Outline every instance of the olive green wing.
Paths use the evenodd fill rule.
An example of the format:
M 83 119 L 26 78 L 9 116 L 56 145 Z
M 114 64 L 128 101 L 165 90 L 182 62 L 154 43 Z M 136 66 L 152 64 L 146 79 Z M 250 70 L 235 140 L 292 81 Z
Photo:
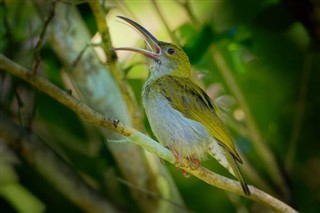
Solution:
M 219 141 L 220 145 L 224 147 L 241 163 L 243 162 L 240 157 L 235 148 L 232 137 L 221 121 L 217 114 L 218 109 L 216 107 L 212 102 L 206 93 L 198 86 L 193 82 L 190 79 L 172 76 L 165 76 L 160 78 L 154 82 L 160 93 L 167 99 L 171 106 L 182 113 L 186 117 L 197 121 L 206 127 L 208 131 L 213 137 Z

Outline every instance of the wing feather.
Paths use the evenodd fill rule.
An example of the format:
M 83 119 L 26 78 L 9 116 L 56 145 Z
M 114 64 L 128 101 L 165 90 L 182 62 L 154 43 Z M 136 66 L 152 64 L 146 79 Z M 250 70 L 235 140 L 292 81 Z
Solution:
M 230 134 L 223 124 L 221 120 L 218 116 L 218 110 L 209 97 L 202 89 L 189 79 L 174 76 L 165 76 L 160 78 L 154 82 L 162 95 L 167 99 L 171 106 L 182 113 L 186 117 L 197 121 L 206 127 L 209 133 L 225 148 L 242 164 L 242 161 L 234 146 L 233 140 Z M 167 88 L 175 88 L 174 90 Z M 176 85 L 173 87 L 172 85 Z

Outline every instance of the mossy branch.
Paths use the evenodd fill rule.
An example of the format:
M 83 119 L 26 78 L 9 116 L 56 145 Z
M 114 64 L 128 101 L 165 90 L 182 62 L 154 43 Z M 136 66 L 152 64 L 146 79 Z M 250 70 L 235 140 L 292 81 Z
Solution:
M 55 16 L 48 29 L 48 43 L 51 47 L 67 72 L 67 79 L 71 81 L 73 87 L 72 91 L 76 91 L 83 103 L 90 107 L 93 112 L 98 112 L 101 119 L 106 117 L 119 119 L 121 122 L 134 127 L 140 130 L 144 123 L 139 119 L 130 120 L 130 115 L 128 102 L 124 100 L 123 94 L 117 83 L 112 76 L 112 67 L 101 64 L 93 48 L 87 48 L 85 52 L 82 51 L 88 44 L 88 42 L 91 38 L 86 25 L 78 11 L 75 7 L 62 4 L 57 4 Z M 155 161 L 156 156 L 147 157 L 144 151 L 134 144 L 125 144 L 121 146 L 117 144 L 107 143 L 107 147 L 115 161 L 115 166 L 121 173 L 126 181 L 138 187 L 167 198 L 183 206 L 183 202 L 175 184 L 165 167 L 161 166 L 159 161 Z M 146 194 L 133 188 L 129 188 L 130 193 L 135 202 L 143 212 L 157 211 L 176 212 L 180 212 L 180 209 L 168 203 Z M 107 128 L 101 128 L 100 131 L 106 138 L 119 139 L 123 137 Z M 39 7 L 43 8 L 46 2 L 39 2 Z M 164 184 L 164 187 L 158 185 L 159 181 Z M 103 26 L 106 21 L 102 18 Z M 136 109 L 135 114 L 141 110 Z M 117 121 L 113 120 L 116 126 Z M 90 119 L 90 114 L 86 118 Z M 69 89 L 70 85 L 66 84 Z M 117 191 L 121 194 L 123 192 Z
M 112 47 L 111 39 L 108 27 L 106 21 L 106 15 L 99 1 L 95 0 L 89 0 L 89 4 L 95 17 L 99 33 L 101 37 L 102 41 L 101 45 L 107 58 L 108 67 L 120 89 L 121 93 L 128 108 L 129 112 L 132 122 L 133 126 L 141 130 L 142 129 L 141 122 L 141 114 L 139 110 L 138 105 L 134 97 L 132 90 L 124 79 L 124 74 L 122 70 L 118 68 L 116 61 L 117 56 L 116 56 L 114 51 L 110 51 Z
M 60 192 L 66 196 L 71 201 L 84 211 L 94 213 L 113 213 L 120 212 L 112 203 L 102 196 L 94 189 L 89 185 L 78 175 L 74 171 L 66 162 L 43 141 L 29 130 L 25 129 L 21 126 L 15 124 L 5 115 L 0 112 L 0 143 L 3 143 L 15 152 L 22 160 L 35 168 L 35 170 L 56 188 Z
M 140 145 L 144 149 L 152 153 L 173 164 L 175 163 L 175 158 L 171 152 L 160 144 L 140 132 L 116 119 L 112 118 L 106 118 L 101 114 L 95 111 L 77 99 L 71 96 L 70 95 L 39 75 L 32 75 L 31 71 L 12 61 L 0 53 L 0 68 L 13 75 L 26 81 L 39 90 L 45 93 L 83 117 L 87 121 L 101 127 L 111 129 L 116 132 L 121 134 L 133 143 Z M 231 179 L 224 177 L 206 169 L 207 168 L 200 167 L 196 169 L 191 168 L 187 160 L 182 160 L 181 164 L 178 167 L 188 172 L 198 178 L 211 185 L 240 195 L 245 196 L 243 193 L 239 183 Z M 296 210 L 279 200 L 253 186 L 249 186 L 250 188 L 251 194 L 248 198 L 269 207 L 277 212 L 296 212 Z

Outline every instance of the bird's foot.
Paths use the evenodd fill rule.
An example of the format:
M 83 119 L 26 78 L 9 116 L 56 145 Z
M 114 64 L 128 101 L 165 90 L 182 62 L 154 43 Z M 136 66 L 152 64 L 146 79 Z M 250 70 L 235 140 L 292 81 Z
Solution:
M 172 149 L 172 152 L 175 158 L 175 163 L 173 164 L 177 167 L 181 166 L 182 162 L 182 156 L 179 154 L 181 153 L 179 153 L 174 149 Z
M 191 157 L 187 157 L 188 161 L 191 162 L 190 167 L 190 168 L 194 170 L 199 168 L 200 166 L 200 160 L 192 156 Z
M 190 163 L 189 165 L 192 170 L 195 170 L 199 168 L 200 164 L 200 160 L 194 157 L 187 157 L 187 158 Z M 184 170 L 182 170 L 182 174 L 185 175 L 183 176 L 187 178 L 190 177 L 190 174 L 188 173 Z
M 172 152 L 175 158 L 175 160 L 176 160 L 174 164 L 176 167 L 180 167 L 182 164 L 182 159 L 183 159 L 180 153 L 178 152 L 174 149 L 172 149 Z M 186 171 L 182 169 L 181 169 L 183 176 L 187 178 L 190 177 L 190 174 Z
M 159 158 L 161 165 L 164 165 L 165 163 L 163 159 L 161 158 Z
M 184 170 L 182 170 L 182 173 L 185 178 L 189 178 L 190 176 L 190 174 Z

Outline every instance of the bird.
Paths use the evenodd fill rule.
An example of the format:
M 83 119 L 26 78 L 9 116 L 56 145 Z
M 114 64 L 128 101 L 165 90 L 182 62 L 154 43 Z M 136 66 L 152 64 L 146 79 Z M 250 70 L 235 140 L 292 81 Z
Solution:
M 233 138 L 219 116 L 219 109 L 209 97 L 191 78 L 191 66 L 188 57 L 181 47 L 171 43 L 160 41 L 142 26 L 136 22 L 124 16 L 117 16 L 126 22 L 139 32 L 143 37 L 150 50 L 132 47 L 117 47 L 112 49 L 115 51 L 133 51 L 144 55 L 147 59 L 150 71 L 149 77 L 144 84 L 142 94 L 142 103 L 152 131 L 160 143 L 171 150 L 178 162 L 184 157 L 197 165 L 209 155 L 213 157 L 234 176 L 238 179 L 245 195 L 250 195 L 250 190 L 241 174 L 238 163 L 243 164 L 243 162 L 235 147 Z

